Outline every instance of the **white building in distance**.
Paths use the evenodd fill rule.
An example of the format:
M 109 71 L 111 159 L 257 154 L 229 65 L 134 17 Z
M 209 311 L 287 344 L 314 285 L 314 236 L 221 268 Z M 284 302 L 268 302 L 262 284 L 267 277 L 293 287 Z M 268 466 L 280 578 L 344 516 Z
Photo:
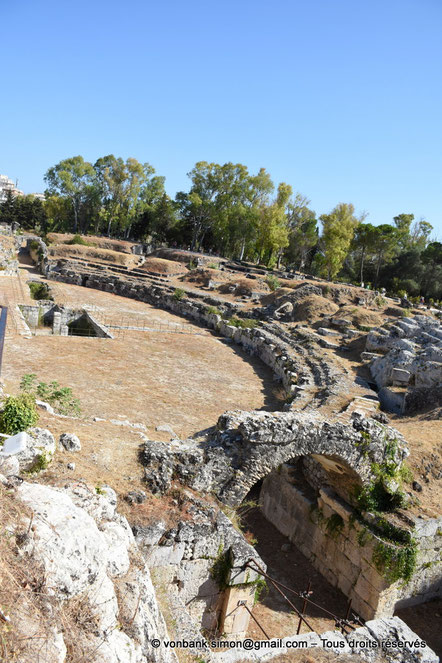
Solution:
M 5 175 L 0 175 L 0 202 L 2 202 L 6 199 L 8 191 L 9 191 L 15 196 L 19 195 L 20 196 L 24 195 L 22 191 L 17 188 L 16 185 L 12 179 Z

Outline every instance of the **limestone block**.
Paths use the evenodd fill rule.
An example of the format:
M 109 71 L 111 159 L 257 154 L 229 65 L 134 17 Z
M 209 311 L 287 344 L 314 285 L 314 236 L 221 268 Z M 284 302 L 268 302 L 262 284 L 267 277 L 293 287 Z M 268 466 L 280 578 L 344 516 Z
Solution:
M 225 634 L 239 638 L 244 637 L 247 631 L 250 619 L 249 612 L 240 604 L 245 603 L 251 611 L 253 607 L 255 589 L 253 585 L 248 586 L 230 587 L 226 590 L 225 597 L 220 620 L 220 631 Z
M 75 434 L 71 433 L 64 433 L 60 435 L 59 442 L 59 448 L 71 452 L 77 452 L 81 450 L 81 444 L 79 438 Z
M 38 461 L 40 457 L 44 457 L 47 461 L 51 461 L 56 450 L 56 445 L 54 437 L 49 430 L 38 428 L 31 428 L 27 430 L 26 439 L 26 448 L 16 455 L 21 471 L 28 471 L 32 469 Z
M 405 370 L 397 368 L 393 368 L 392 371 L 392 379 L 394 383 L 397 383 L 407 385 L 410 379 L 411 375 L 410 371 Z
M 383 618 L 366 622 L 365 626 L 373 637 L 380 642 L 404 642 L 413 643 L 421 640 L 404 622 L 397 617 L 392 617 L 387 619 Z M 433 651 L 427 646 L 425 648 L 415 647 L 409 645 L 405 648 L 414 655 L 414 660 L 420 661 L 420 663 L 437 663 L 439 659 Z M 402 652 L 404 648 L 397 648 L 393 649 L 389 649 L 390 654 L 394 651 Z

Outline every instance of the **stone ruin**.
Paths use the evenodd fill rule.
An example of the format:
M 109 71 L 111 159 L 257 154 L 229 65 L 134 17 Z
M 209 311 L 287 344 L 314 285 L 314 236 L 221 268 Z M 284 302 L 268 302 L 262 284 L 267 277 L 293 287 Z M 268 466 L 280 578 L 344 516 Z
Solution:
M 104 338 L 113 338 L 112 334 L 87 308 L 76 309 L 56 304 L 52 301 L 48 300 L 41 300 L 35 305 L 21 305 L 20 308 L 23 318 L 29 329 L 36 333 L 40 330 L 51 330 L 52 335 L 71 336 L 80 336 Z
M 379 390 L 379 398 L 386 409 L 400 414 L 415 411 L 429 405 L 440 405 L 442 401 L 442 329 L 440 321 L 421 315 L 417 315 L 412 318 L 401 319 L 390 325 L 372 330 L 367 337 L 365 352 L 361 356 L 363 361 L 369 362 L 370 370 Z
M 147 486 L 157 495 L 174 489 L 172 481 L 181 483 L 178 499 L 187 499 L 192 520 L 184 520 L 171 527 L 160 519 L 146 526 L 134 526 L 132 531 L 115 511 L 116 500 L 109 488 L 105 489 L 111 508 L 79 486 L 65 491 L 22 487 L 22 497 L 37 513 L 37 525 L 32 536 L 35 543 L 41 531 L 38 516 L 43 508 L 42 533 L 49 513 L 53 516 L 59 536 L 52 557 L 61 560 L 69 549 L 77 560 L 73 586 L 62 563 L 56 578 L 60 595 L 68 589 L 71 595 L 85 588 L 79 582 L 87 576 L 103 581 L 112 610 L 106 610 L 106 617 L 113 625 L 119 618 L 115 597 L 114 580 L 128 571 L 129 550 L 135 546 L 146 564 L 125 582 L 132 602 L 127 612 L 132 614 L 136 592 L 143 607 L 142 613 L 135 610 L 138 640 L 112 633 L 104 649 L 112 663 L 130 652 L 130 661 L 176 661 L 172 652 L 149 650 L 150 658 L 142 658 L 147 650 L 146 633 L 168 637 L 150 582 L 150 570 L 168 589 L 168 598 L 178 634 L 201 639 L 201 629 L 219 627 L 234 638 L 244 638 L 248 622 L 245 611 L 233 613 L 240 603 L 252 607 L 257 576 L 247 566 L 252 560 L 264 571 L 264 562 L 207 495 L 214 494 L 220 502 L 236 508 L 254 487 L 259 490 L 259 502 L 266 517 L 293 542 L 331 583 L 353 599 L 354 608 L 368 623 L 354 632 L 355 639 L 412 638 L 416 636 L 397 618 L 390 618 L 396 607 L 423 602 L 442 595 L 441 577 L 442 519 L 420 520 L 400 511 L 394 526 L 415 541 L 416 570 L 405 584 L 401 578 L 391 578 L 379 562 L 379 550 L 388 551 L 389 558 L 400 558 L 406 546 L 384 539 L 376 515 L 355 510 L 355 488 L 369 486 L 375 477 L 375 469 L 387 461 L 399 469 L 408 452 L 399 433 L 372 418 L 356 414 L 347 423 L 326 421 L 318 409 L 334 391 L 343 387 L 331 366 L 322 366 L 320 360 L 271 324 L 259 329 L 238 329 L 207 310 L 206 303 L 195 299 L 179 302 L 168 287 L 106 273 L 78 273 L 68 262 L 59 261 L 55 267 L 41 260 L 48 277 L 87 286 L 146 301 L 209 326 L 262 359 L 279 377 L 289 397 L 284 413 L 234 412 L 223 414 L 216 425 L 202 439 L 173 440 L 170 444 L 146 440 L 141 453 Z M 70 531 L 63 529 L 63 509 L 68 513 L 75 507 L 84 509 L 96 523 L 80 518 L 82 538 L 88 542 L 88 550 L 84 550 Z M 271 659 L 253 654 L 246 658 L 234 651 L 216 653 L 204 650 L 204 660 L 222 663 Z M 428 648 L 407 648 L 405 661 L 433 663 L 438 659 Z M 323 381 L 328 392 L 309 401 L 308 387 Z M 345 653 L 361 653 L 336 631 L 332 639 L 343 639 Z M 384 490 L 394 497 L 399 486 L 384 477 Z M 51 301 L 47 313 L 49 318 L 61 313 Z M 105 579 L 96 561 L 100 556 L 106 560 Z M 213 570 L 220 560 L 223 564 L 222 577 Z M 431 328 L 421 331 L 440 340 Z M 317 645 L 317 634 L 306 634 Z M 307 410 L 293 411 L 301 402 Z M 46 549 L 39 552 L 49 560 Z

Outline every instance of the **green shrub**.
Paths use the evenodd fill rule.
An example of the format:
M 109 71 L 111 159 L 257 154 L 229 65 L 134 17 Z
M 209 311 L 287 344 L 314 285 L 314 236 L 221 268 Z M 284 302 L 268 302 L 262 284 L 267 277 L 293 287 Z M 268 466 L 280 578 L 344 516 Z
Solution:
M 278 278 L 276 276 L 269 274 L 265 279 L 267 284 L 272 292 L 279 288 L 280 286 L 280 282 Z
M 75 234 L 72 239 L 69 240 L 65 242 L 66 244 L 73 245 L 79 245 L 90 246 L 90 243 L 85 240 L 84 239 L 81 235 L 77 234 Z
M 210 263 L 206 266 L 211 269 L 218 269 L 219 267 L 220 266 L 214 263 Z
M 235 327 L 240 328 L 255 328 L 260 325 L 257 320 L 245 318 L 239 318 L 234 316 L 228 320 L 228 324 Z
M 20 389 L 28 395 L 45 401 L 52 405 L 58 413 L 70 416 L 78 416 L 81 414 L 80 401 L 74 397 L 71 387 L 61 387 L 57 381 L 53 381 L 49 383 L 41 382 L 36 382 L 37 378 L 36 374 L 25 374 L 22 378 L 20 384 Z
M 46 454 L 44 451 L 38 455 L 32 467 L 28 472 L 30 474 L 37 473 L 44 470 L 48 467 L 50 462 L 50 458 Z
M 9 396 L 4 403 L 2 411 L 0 413 L 0 429 L 4 434 L 12 435 L 26 430 L 30 427 L 35 426 L 39 418 L 34 399 L 31 394 L 23 393 L 16 396 Z
M 206 310 L 207 313 L 209 314 L 213 314 L 217 315 L 222 316 L 222 315 L 221 311 L 217 308 L 213 306 L 208 306 Z
M 372 561 L 379 572 L 385 577 L 387 581 L 392 582 L 402 579 L 406 582 L 410 580 L 416 568 L 417 552 L 417 547 L 416 542 L 412 540 L 409 544 L 403 547 L 393 547 L 383 542 L 379 542 L 373 552 Z
M 221 590 L 226 589 L 230 572 L 232 567 L 232 563 L 229 551 L 230 550 L 224 551 L 222 543 L 220 544 L 217 555 L 210 570 L 211 577 L 217 584 Z
M 180 288 L 176 288 L 173 294 L 174 299 L 178 301 L 182 300 L 185 296 L 185 294 L 186 294 L 184 290 Z
M 260 600 L 263 593 L 267 594 L 269 590 L 268 591 L 268 586 L 266 581 L 263 577 L 259 577 L 255 582 L 254 584 L 255 588 L 254 599 L 254 605 L 258 603 Z
M 357 497 L 358 506 L 362 511 L 373 512 L 391 512 L 406 505 L 406 495 L 400 490 L 394 493 L 389 492 L 386 488 L 382 476 L 373 482 L 361 488 Z
M 40 243 L 36 240 L 32 240 L 29 245 L 29 249 L 32 250 L 38 251 L 40 248 Z
M 43 283 L 31 282 L 27 284 L 29 285 L 30 292 L 32 299 L 37 300 L 49 300 L 53 301 L 53 297 L 50 295 L 48 286 Z

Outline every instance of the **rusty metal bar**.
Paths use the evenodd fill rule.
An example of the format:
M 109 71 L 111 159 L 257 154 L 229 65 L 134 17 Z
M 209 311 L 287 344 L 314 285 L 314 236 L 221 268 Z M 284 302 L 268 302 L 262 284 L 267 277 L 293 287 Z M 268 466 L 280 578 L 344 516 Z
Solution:
M 294 594 L 298 597 L 302 598 L 299 592 L 295 590 L 272 578 L 260 570 L 258 571 L 270 580 L 286 590 Z M 336 621 L 340 621 L 340 618 L 336 615 L 322 606 L 318 604 L 310 599 L 306 598 L 305 600 L 311 605 L 321 610 L 326 613 Z M 250 560 L 255 564 L 259 568 L 255 560 Z M 249 567 L 251 568 L 256 571 L 253 567 Z M 249 566 L 249 563 L 246 564 Z
M 307 589 L 304 593 L 305 594 L 303 604 L 302 611 L 301 609 L 302 616 L 304 616 L 307 604 L 306 596 L 307 598 L 311 593 L 311 581 L 309 578 Z M 299 635 L 301 627 L 302 621 L 300 617 L 297 630 L 297 635 Z
M 256 572 L 257 569 L 259 573 L 265 577 L 272 583 L 276 590 L 280 593 L 295 612 L 302 620 L 311 631 L 316 632 L 314 628 L 310 625 L 304 617 L 303 617 L 298 609 L 288 598 L 280 588 L 277 582 L 262 570 L 256 562 L 255 560 L 250 560 L 253 561 L 257 568 L 258 569 L 251 567 L 249 563 L 245 564 L 250 568 Z
M 264 629 L 252 613 L 252 612 L 244 601 L 239 601 L 237 607 L 241 606 L 245 608 L 248 612 L 250 616 L 255 622 L 268 640 L 270 640 L 271 639 Z

